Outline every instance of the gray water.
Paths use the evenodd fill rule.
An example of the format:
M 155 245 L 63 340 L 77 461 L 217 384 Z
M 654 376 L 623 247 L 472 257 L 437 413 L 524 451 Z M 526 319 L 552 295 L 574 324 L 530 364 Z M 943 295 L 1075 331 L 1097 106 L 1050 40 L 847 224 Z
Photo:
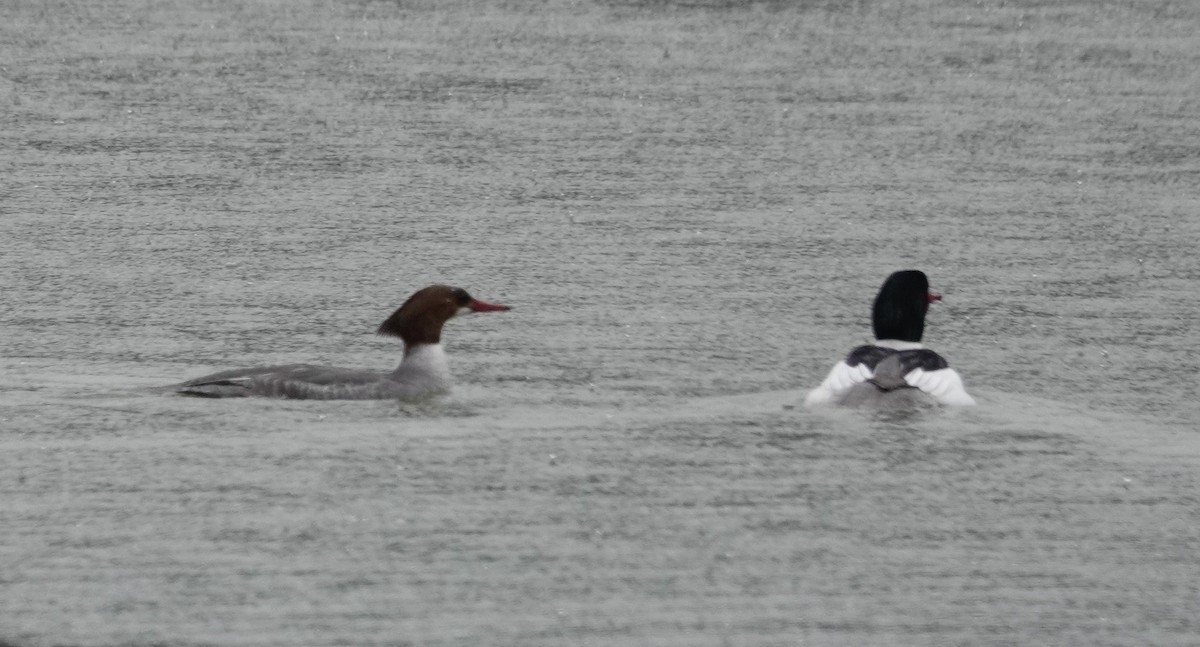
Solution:
M 1199 642 L 1200 592 L 1194 319 L 1200 151 L 1197 7 L 1185 2 L 1012 5 L 897 1 L 872 3 L 234 3 L 218 6 L 16 2 L 0 10 L 0 114 L 4 120 L 0 229 L 0 639 L 18 645 L 958 645 L 1190 645 Z M 371 332 L 410 292 L 432 282 L 454 283 L 514 311 L 454 319 L 443 336 L 459 386 L 447 400 L 422 407 L 391 402 L 215 401 L 165 396 L 152 388 L 225 368 L 297 361 L 391 370 L 401 348 Z M 811 411 L 795 406 L 844 352 L 869 336 L 869 301 L 887 273 L 922 268 L 945 299 L 931 310 L 925 341 L 956 365 L 980 406 L 956 411 Z

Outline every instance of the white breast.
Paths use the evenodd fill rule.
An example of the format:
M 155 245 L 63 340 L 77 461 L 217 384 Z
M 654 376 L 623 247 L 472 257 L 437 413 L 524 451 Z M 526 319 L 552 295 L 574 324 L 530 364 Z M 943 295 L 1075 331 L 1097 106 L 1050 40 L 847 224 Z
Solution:
M 423 344 L 411 348 L 398 368 L 390 375 L 390 379 L 403 384 L 408 393 L 432 393 L 449 391 L 452 381 L 446 354 L 441 344 Z

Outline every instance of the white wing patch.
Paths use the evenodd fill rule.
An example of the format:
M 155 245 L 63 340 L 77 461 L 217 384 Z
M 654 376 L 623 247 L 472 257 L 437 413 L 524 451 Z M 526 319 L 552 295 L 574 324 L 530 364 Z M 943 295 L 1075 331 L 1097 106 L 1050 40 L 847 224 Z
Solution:
M 944 405 L 953 406 L 971 406 L 976 404 L 975 400 L 966 392 L 960 375 L 953 368 L 946 368 L 930 371 L 917 368 L 905 375 L 905 381 L 910 385 L 930 395 Z
M 975 400 L 966 392 L 960 375 L 951 367 L 930 371 L 917 368 L 904 375 L 905 382 L 929 395 L 941 404 L 949 406 L 970 406 L 976 404 Z M 855 386 L 868 382 L 874 377 L 873 371 L 864 364 L 850 366 L 844 361 L 839 361 L 833 368 L 827 377 L 819 386 L 808 393 L 805 399 L 805 405 L 809 406 L 840 403 L 844 397 L 848 395 Z
M 851 366 L 844 361 L 839 361 L 820 385 L 808 393 L 804 402 L 808 406 L 837 403 L 856 385 L 864 383 L 873 377 L 873 371 L 864 364 Z

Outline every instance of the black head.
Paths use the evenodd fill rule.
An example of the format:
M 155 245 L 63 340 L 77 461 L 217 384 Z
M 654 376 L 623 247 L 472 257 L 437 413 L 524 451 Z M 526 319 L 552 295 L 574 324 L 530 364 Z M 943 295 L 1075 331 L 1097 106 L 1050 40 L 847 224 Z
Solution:
M 930 303 L 941 298 L 937 293 L 930 291 L 927 277 L 923 272 L 915 270 L 898 271 L 889 276 L 882 286 L 874 302 L 872 316 L 873 329 L 876 339 L 893 339 L 902 341 L 917 342 L 921 341 L 926 313 Z

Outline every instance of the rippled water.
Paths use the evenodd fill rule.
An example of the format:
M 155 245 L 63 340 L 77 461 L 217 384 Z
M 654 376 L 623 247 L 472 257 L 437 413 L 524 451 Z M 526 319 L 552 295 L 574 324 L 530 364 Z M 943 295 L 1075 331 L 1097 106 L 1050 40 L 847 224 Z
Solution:
M 1181 2 L 986 5 L 898 1 L 871 3 L 504 3 L 269 2 L 205 6 L 21 2 L 2 10 L 2 113 L 9 149 L 0 165 L 0 638 L 16 645 L 234 644 L 689 645 L 760 644 L 1195 644 L 1198 632 L 1196 353 L 1191 347 L 1199 239 L 1196 6 Z M 444 337 L 460 387 L 447 401 L 423 408 L 389 402 L 210 401 L 162 396 L 150 388 L 223 368 L 302 361 L 390 369 L 400 360 L 396 342 L 370 333 L 415 288 L 446 281 L 516 309 L 450 321 Z M 946 300 L 932 308 L 925 339 L 960 369 L 979 408 L 924 412 L 809 411 L 793 406 L 842 353 L 868 336 L 872 293 L 891 270 L 923 268 Z

